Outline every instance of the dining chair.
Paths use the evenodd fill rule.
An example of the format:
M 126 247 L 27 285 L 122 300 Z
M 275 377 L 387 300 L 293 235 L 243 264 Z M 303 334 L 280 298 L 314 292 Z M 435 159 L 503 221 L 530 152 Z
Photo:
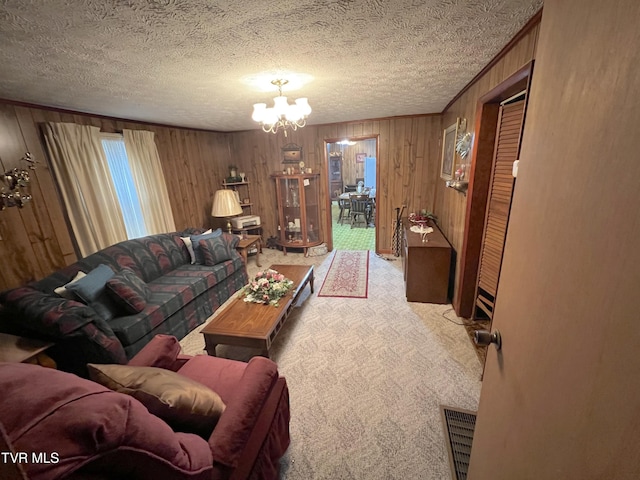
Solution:
M 351 195 L 351 209 L 350 213 L 351 219 L 351 228 L 353 228 L 354 224 L 361 218 L 364 223 L 366 228 L 368 228 L 368 224 L 370 208 L 369 197 L 368 195 Z
M 370 189 L 369 194 L 370 209 L 369 222 L 370 225 L 375 226 L 376 203 L 376 189 L 375 187 Z
M 342 225 L 344 219 L 349 217 L 351 207 L 351 203 L 350 199 L 338 198 L 338 204 L 340 209 L 337 223 Z

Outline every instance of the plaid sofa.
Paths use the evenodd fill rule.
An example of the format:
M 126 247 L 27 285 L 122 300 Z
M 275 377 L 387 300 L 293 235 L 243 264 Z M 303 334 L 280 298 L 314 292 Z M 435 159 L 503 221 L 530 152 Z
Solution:
M 179 340 L 202 323 L 233 294 L 247 283 L 248 279 L 243 259 L 235 249 L 239 238 L 223 232 L 222 237 L 228 245 L 232 258 L 213 266 L 191 264 L 190 255 L 180 236 L 200 233 L 202 230 L 190 229 L 183 232 L 159 234 L 121 242 L 95 253 L 36 282 L 0 293 L 0 330 L 9 333 L 50 340 L 56 343 L 48 352 L 56 361 L 60 369 L 86 376 L 86 363 L 126 363 L 158 333 L 176 336 Z M 106 321 L 90 306 L 78 301 L 65 299 L 54 293 L 54 289 L 71 281 L 78 271 L 89 272 L 101 264 L 106 264 L 116 272 L 127 266 L 150 287 L 151 294 L 146 307 L 139 313 L 121 315 Z

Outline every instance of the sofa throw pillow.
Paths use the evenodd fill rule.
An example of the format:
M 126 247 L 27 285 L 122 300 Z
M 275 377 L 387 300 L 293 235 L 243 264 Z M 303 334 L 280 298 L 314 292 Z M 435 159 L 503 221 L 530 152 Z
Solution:
M 192 236 L 187 236 L 189 237 L 180 237 L 183 242 L 185 245 L 190 255 L 191 260 L 191 264 L 195 264 L 195 256 L 192 244 L 191 237 Z M 207 231 L 203 232 L 202 236 L 203 235 L 212 233 L 212 229 L 208 229 Z
M 231 259 L 232 258 L 227 241 L 220 237 L 201 239 L 199 242 L 199 246 L 203 256 L 203 264 L 209 266 L 215 265 Z
M 97 299 L 104 289 L 107 282 L 115 273 L 108 265 L 100 264 L 99 266 L 92 270 L 83 278 L 66 286 L 67 290 L 71 290 L 85 303 L 91 303 Z
M 75 294 L 71 290 L 67 290 L 67 286 L 78 281 L 86 276 L 86 273 L 82 271 L 78 271 L 72 280 L 66 284 L 61 286 L 54 289 L 54 293 L 55 293 L 61 297 L 71 300 L 76 298 Z
M 151 291 L 147 284 L 135 274 L 135 272 L 127 267 L 123 267 L 121 271 L 115 274 L 112 278 L 108 280 L 106 286 L 111 298 L 127 312 L 133 314 L 141 312 L 147 306 L 147 302 L 151 295 Z
M 198 434 L 207 438 L 211 433 L 226 406 L 218 394 L 204 385 L 172 371 L 154 367 L 146 367 L 110 364 L 87 364 L 89 375 L 92 380 L 117 392 L 128 394 L 140 401 L 150 412 L 166 421 L 174 430 Z
M 220 237 L 222 234 L 222 230 L 219 228 L 209 234 L 205 234 L 193 236 L 190 237 L 192 244 L 194 252 L 195 262 L 197 264 L 204 264 L 204 259 L 202 251 L 198 241 L 205 239 Z
M 71 290 L 84 303 L 91 307 L 104 319 L 108 321 L 118 315 L 120 310 L 117 304 L 108 295 L 106 289 L 106 284 L 115 274 L 111 267 L 105 264 L 101 264 L 81 279 L 76 282 L 66 286 L 67 290 Z

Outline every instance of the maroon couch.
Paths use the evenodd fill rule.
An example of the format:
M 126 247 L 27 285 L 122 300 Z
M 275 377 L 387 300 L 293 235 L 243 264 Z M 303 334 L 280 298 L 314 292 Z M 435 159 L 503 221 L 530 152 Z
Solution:
M 246 363 L 203 355 L 192 357 L 179 355 L 180 345 L 174 337 L 158 335 L 130 361 L 128 365 L 166 368 L 205 385 L 219 394 L 227 406 L 207 440 L 193 433 L 174 432 L 164 421 L 150 413 L 144 405 L 129 395 L 114 392 L 96 383 L 71 374 L 34 365 L 0 363 L 0 437 L 13 452 L 26 452 L 26 461 L 20 461 L 19 466 L 29 479 L 150 479 L 274 479 L 278 477 L 279 461 L 289 446 L 289 400 L 286 380 L 278 374 L 276 363 L 262 357 L 255 357 Z

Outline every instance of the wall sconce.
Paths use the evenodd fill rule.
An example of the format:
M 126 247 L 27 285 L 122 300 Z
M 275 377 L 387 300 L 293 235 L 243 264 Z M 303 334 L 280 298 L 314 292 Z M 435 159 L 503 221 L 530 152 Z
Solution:
M 32 157 L 32 155 L 27 151 L 24 156 L 20 161 L 26 161 L 29 165 L 27 170 L 18 168 L 17 167 L 0 174 L 0 210 L 15 206 L 21 208 L 32 200 L 32 195 L 22 190 L 27 188 L 30 182 L 29 170 L 34 170 L 36 161 Z

